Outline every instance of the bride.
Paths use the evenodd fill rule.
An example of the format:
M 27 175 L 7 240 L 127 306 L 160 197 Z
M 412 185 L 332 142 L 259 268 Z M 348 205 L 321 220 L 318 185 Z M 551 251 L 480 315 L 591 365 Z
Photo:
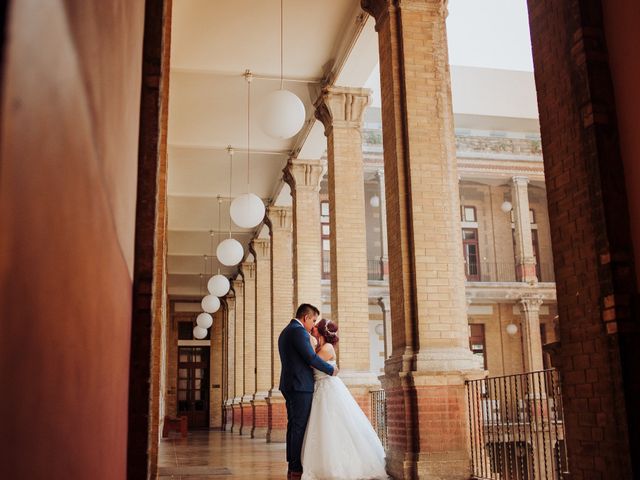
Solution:
M 385 453 L 381 443 L 369 421 L 340 378 L 336 376 L 329 376 L 324 373 L 314 369 L 315 387 L 310 415 L 302 447 L 303 480 L 329 480 L 388 479 L 385 468 Z M 323 319 L 314 328 L 318 341 L 316 349 L 318 356 L 335 366 L 335 355 L 334 344 L 338 343 L 337 324 Z

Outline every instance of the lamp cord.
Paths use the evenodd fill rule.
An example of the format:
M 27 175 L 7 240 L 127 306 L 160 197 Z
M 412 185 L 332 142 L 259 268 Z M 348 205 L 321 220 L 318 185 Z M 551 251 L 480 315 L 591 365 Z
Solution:
M 283 1 L 285 0 L 281 0 L 280 3 L 280 58 L 281 82 L 280 89 L 283 90 L 283 34 Z
M 250 193 L 250 154 L 251 156 L 250 141 L 251 138 L 250 133 L 250 117 L 251 95 L 251 77 L 247 77 L 247 87 L 248 91 L 247 96 L 247 154 L 247 193 Z

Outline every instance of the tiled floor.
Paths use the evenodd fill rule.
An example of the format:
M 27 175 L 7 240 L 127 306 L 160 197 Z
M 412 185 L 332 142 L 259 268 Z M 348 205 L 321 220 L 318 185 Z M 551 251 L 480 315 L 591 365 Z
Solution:
M 189 432 L 187 439 L 173 438 L 161 440 L 159 451 L 159 479 L 164 480 L 172 479 L 177 480 L 232 479 L 236 480 L 263 479 L 267 480 L 286 479 L 287 465 L 285 455 L 285 444 L 267 444 L 264 439 L 251 439 L 246 436 L 220 431 Z

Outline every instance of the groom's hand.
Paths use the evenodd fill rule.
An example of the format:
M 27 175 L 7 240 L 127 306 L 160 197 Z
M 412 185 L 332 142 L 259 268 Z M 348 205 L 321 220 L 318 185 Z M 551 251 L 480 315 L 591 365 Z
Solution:
M 334 370 L 333 371 L 332 376 L 336 376 L 338 374 L 339 370 L 337 366 L 334 366 Z

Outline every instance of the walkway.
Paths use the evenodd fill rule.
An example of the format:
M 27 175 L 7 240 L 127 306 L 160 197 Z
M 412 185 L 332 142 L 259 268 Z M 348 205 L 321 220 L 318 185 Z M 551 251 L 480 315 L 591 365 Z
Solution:
M 264 439 L 253 439 L 228 432 L 214 431 L 190 432 L 186 439 L 176 438 L 162 439 L 159 448 L 159 480 L 200 480 L 220 478 L 229 479 L 244 479 L 285 480 L 287 468 L 284 444 L 267 444 Z

